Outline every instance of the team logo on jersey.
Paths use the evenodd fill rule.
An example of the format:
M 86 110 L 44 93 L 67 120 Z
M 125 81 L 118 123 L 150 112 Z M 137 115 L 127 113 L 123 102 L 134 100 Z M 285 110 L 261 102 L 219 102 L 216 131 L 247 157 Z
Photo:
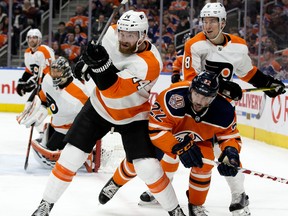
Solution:
M 173 94 L 169 99 L 169 102 L 168 103 L 171 107 L 175 109 L 179 109 L 185 107 L 185 102 L 183 96 L 177 94 Z
M 184 139 L 184 138 L 186 135 L 191 136 L 191 137 L 194 142 L 203 141 L 203 140 L 200 135 L 194 132 L 195 131 L 185 130 L 187 131 L 182 131 L 175 134 L 174 135 L 178 142 L 182 142 Z

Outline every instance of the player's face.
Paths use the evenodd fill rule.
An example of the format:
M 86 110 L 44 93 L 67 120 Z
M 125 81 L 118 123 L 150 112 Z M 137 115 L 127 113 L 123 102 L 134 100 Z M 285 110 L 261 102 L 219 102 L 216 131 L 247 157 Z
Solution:
M 136 31 L 129 31 L 131 32 L 124 31 L 120 31 L 122 30 L 118 31 L 119 50 L 121 53 L 128 54 L 132 54 L 136 50 L 136 46 L 137 42 L 139 39 L 139 33 Z
M 196 92 L 195 90 L 192 90 L 191 93 L 192 107 L 195 112 L 199 112 L 204 108 L 208 107 L 211 103 L 213 101 L 214 97 L 211 97 L 205 96 Z
M 219 32 L 220 26 L 220 24 L 217 17 L 207 17 L 203 18 L 203 30 L 205 34 L 208 38 L 208 39 L 212 39 L 216 38 Z
M 28 36 L 27 38 L 28 46 L 31 48 L 36 48 L 39 44 L 39 40 L 37 36 Z

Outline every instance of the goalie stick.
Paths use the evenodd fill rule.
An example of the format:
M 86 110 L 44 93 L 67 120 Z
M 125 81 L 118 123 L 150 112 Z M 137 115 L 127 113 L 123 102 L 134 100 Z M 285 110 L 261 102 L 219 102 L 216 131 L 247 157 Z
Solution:
M 28 166 L 28 164 L 30 152 L 32 139 L 34 127 L 34 124 L 32 124 L 30 128 L 30 133 L 28 143 L 26 154 L 24 165 L 24 170 L 26 170 Z M 43 69 L 41 65 L 39 68 L 38 79 L 38 84 L 36 88 L 36 94 L 34 95 L 38 95 L 39 91 L 40 91 L 40 87 L 42 80 Z M 31 104 L 31 108 L 33 105 L 33 101 Z M 29 112 L 28 110 L 27 115 Z
M 286 184 L 288 184 L 288 179 L 283 178 L 274 176 L 267 174 L 265 174 L 261 172 L 251 170 L 244 168 L 239 167 L 238 170 L 238 171 L 243 173 L 246 174 L 256 176 L 278 182 Z M 204 158 L 202 158 L 203 163 L 208 164 L 213 166 L 217 166 L 222 163 L 220 162 L 211 160 Z
M 97 45 L 101 42 L 105 34 L 112 22 L 112 20 L 119 11 L 128 1 L 129 0 L 122 0 L 119 6 L 116 6 L 118 7 L 114 9 L 105 26 L 103 29 L 103 30 L 100 35 L 96 42 L 96 44 L 92 39 L 92 42 L 90 43 Z M 82 69 L 83 74 L 86 70 L 87 70 L 88 66 L 89 65 L 85 64 Z M 83 79 L 84 81 L 84 76 Z

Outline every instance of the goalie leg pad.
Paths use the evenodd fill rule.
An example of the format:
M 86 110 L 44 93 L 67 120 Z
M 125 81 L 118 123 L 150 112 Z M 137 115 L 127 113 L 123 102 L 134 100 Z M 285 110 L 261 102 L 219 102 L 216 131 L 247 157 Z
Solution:
M 46 168 L 53 168 L 55 164 L 55 163 L 59 158 L 61 153 L 62 152 L 58 150 L 56 151 L 52 151 L 48 149 L 43 146 L 36 140 L 32 140 L 31 143 L 31 145 L 33 149 L 35 159 L 43 166 Z

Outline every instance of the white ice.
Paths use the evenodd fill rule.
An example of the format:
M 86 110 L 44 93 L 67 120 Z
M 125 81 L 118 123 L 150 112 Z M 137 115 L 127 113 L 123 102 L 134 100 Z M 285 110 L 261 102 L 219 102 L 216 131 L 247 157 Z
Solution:
M 35 161 L 32 152 L 30 154 L 28 170 L 23 169 L 30 129 L 21 126 L 15 121 L 16 114 L 8 113 L 0 113 L 0 209 L 0 216 L 30 216 L 40 202 L 50 170 L 44 169 Z M 163 216 L 168 215 L 165 211 L 159 208 L 144 208 L 137 205 L 141 193 L 146 190 L 145 185 L 137 177 L 120 189 L 115 197 L 105 205 L 98 204 L 98 195 L 101 189 L 112 174 L 96 173 L 90 174 L 81 169 L 70 186 L 55 205 L 50 215 L 53 216 L 120 216 Z M 288 216 L 288 185 L 252 175 L 246 175 L 245 184 L 246 192 L 250 198 L 250 209 L 253 216 Z M 288 178 L 288 150 L 245 138 L 243 138 L 243 146 L 241 154 L 241 160 L 245 168 L 284 178 Z M 227 184 L 224 178 L 219 175 L 215 167 L 210 189 L 205 205 L 209 212 L 209 216 L 226 216 L 230 215 L 228 208 L 230 201 L 230 192 Z M 181 166 L 173 181 L 179 201 L 185 212 L 188 216 L 187 203 L 185 192 L 188 186 L 188 178 L 189 170 Z

